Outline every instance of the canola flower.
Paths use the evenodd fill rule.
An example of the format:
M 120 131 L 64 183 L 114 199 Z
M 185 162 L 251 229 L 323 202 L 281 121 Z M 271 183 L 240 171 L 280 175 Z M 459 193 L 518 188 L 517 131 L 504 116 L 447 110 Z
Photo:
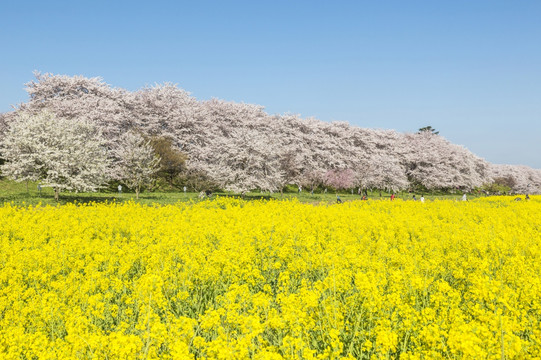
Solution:
M 515 202 L 506 197 L 485 198 L 467 202 L 437 201 L 424 203 L 409 201 L 373 201 L 314 206 L 293 201 L 245 202 L 234 198 L 165 206 L 145 206 L 133 203 L 22 207 L 6 204 L 0 208 L 0 359 L 440 359 L 539 359 L 541 352 L 541 196 L 533 196 L 530 201 Z

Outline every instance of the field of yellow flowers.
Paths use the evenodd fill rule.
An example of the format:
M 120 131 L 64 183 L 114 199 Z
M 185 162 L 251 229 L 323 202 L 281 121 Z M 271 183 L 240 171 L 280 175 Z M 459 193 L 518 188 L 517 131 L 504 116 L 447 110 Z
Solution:
M 0 359 L 340 359 L 392 358 L 409 359 L 467 358 L 484 359 L 541 358 L 541 196 L 530 200 L 517 202 L 507 197 L 485 198 L 467 202 L 357 201 L 334 205 L 314 205 L 291 201 L 246 201 L 229 199 L 161 206 L 146 206 L 133 203 L 23 207 L 6 204 L 0 208 Z

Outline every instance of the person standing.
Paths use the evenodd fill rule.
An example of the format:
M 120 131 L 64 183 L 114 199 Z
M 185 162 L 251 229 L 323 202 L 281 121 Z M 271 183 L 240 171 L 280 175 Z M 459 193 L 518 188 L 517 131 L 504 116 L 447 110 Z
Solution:
M 395 194 L 393 192 L 391 196 L 391 200 L 392 202 L 395 198 Z
M 423 195 L 422 194 L 420 200 L 423 204 L 425 200 L 425 199 Z
M 122 192 L 122 186 L 123 185 L 119 184 L 117 190 L 118 188 L 118 193 L 121 194 Z
M 467 201 L 467 195 L 464 193 L 462 197 L 462 201 Z

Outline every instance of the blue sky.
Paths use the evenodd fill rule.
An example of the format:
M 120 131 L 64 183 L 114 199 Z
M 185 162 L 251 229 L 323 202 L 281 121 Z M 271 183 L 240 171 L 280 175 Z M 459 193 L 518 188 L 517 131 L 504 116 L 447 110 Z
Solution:
M 109 1 L 12 1 L 0 2 L 0 111 L 9 111 L 12 105 L 26 100 L 23 83 L 32 79 L 32 70 L 70 75 L 101 76 L 109 84 L 131 90 L 166 81 L 176 83 L 199 99 L 217 98 L 264 105 L 269 113 L 297 113 L 304 117 L 313 116 L 325 121 L 342 120 L 358 126 L 412 132 L 429 124 L 451 141 L 465 146 L 488 161 L 541 167 L 541 1 L 477 1 L 473 0 L 435 1 Z

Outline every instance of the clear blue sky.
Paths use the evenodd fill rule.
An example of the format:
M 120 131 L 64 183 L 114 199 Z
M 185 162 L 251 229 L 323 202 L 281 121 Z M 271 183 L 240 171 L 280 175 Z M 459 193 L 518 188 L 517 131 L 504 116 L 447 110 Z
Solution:
M 14 104 L 27 100 L 22 84 L 32 79 L 32 70 L 72 75 L 101 76 L 109 84 L 131 90 L 165 81 L 176 83 L 200 99 L 218 98 L 264 105 L 269 113 L 292 112 L 326 121 L 343 120 L 359 126 L 412 132 L 425 125 L 431 125 L 452 142 L 464 145 L 478 155 L 496 163 L 524 164 L 541 169 L 541 1 L 456 0 L 452 1 L 176 1 L 7 1 L 0 2 L 0 111 L 7 111 Z

